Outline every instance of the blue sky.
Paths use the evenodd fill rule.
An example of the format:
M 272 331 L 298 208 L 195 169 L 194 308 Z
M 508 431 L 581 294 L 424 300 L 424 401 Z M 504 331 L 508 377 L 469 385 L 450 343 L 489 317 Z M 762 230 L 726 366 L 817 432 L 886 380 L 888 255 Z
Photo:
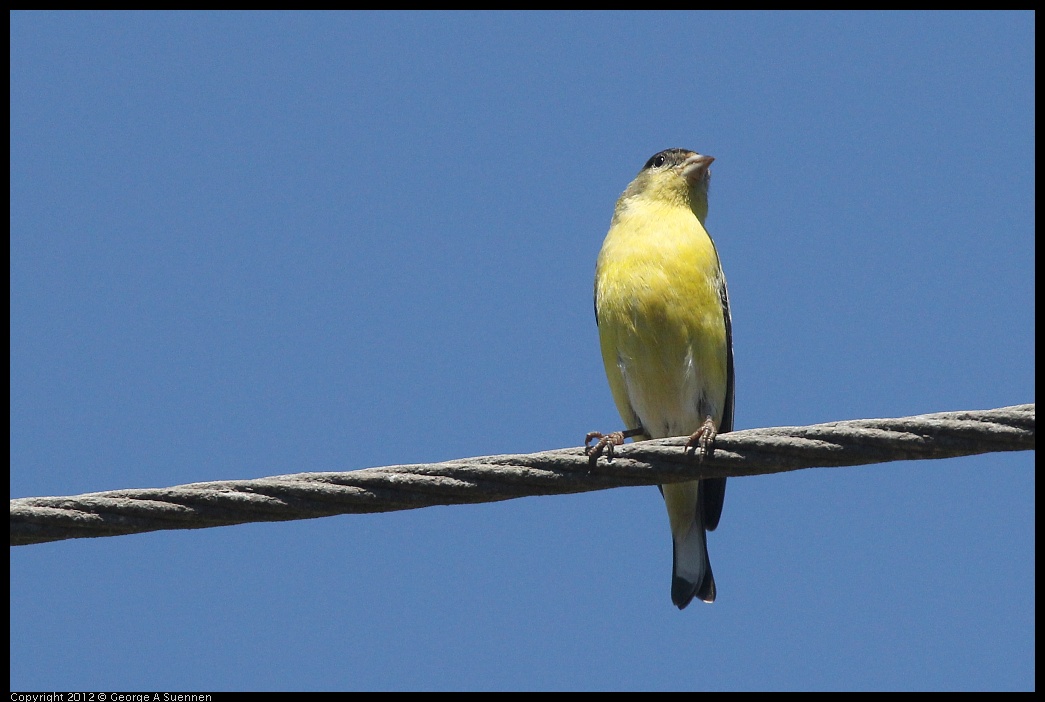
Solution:
M 1034 401 L 1034 15 L 1027 13 L 889 14 L 320 14 L 12 13 L 11 30 L 11 497 L 37 496 L 420 462 L 577 446 L 588 430 L 621 428 L 603 373 L 592 311 L 592 270 L 616 198 L 651 154 L 676 145 L 716 156 L 707 224 L 722 257 L 733 305 L 737 428 L 997 407 Z M 709 539 L 720 599 L 678 612 L 669 601 L 671 554 L 665 510 L 654 487 L 393 513 L 61 542 L 11 549 L 11 688 L 24 690 L 645 689 L 1031 689 L 1034 685 L 1034 454 L 1029 452 L 732 479 L 720 527 Z

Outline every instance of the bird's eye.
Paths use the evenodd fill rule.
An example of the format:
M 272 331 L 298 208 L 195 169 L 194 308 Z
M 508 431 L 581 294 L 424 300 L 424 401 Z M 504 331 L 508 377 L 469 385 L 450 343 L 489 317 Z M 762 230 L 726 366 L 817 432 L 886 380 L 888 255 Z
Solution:
M 663 167 L 671 162 L 670 154 L 676 150 L 666 150 L 653 155 L 643 166 L 643 170 L 655 169 Z

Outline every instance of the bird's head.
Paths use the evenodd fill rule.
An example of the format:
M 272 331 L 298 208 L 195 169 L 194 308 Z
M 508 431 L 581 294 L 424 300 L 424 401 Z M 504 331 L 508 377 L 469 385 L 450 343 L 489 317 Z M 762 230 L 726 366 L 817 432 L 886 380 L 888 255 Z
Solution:
M 620 204 L 625 205 L 630 198 L 652 199 L 665 201 L 692 209 L 702 223 L 707 215 L 707 197 L 711 174 L 710 167 L 714 157 L 679 148 L 672 148 L 657 153 L 650 158 L 622 195 Z

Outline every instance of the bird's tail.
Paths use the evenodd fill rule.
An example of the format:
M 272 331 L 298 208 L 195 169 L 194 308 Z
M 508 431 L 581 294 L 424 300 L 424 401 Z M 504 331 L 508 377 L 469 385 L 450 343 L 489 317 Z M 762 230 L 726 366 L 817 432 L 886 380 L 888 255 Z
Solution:
M 672 601 L 680 610 L 685 608 L 695 596 L 708 603 L 714 602 L 716 595 L 716 587 L 706 545 L 706 534 L 703 528 L 695 524 L 689 534 L 682 540 L 674 539 L 673 574 L 671 592 Z M 699 569 L 693 569 L 690 564 L 695 561 L 703 563 Z M 699 542 L 699 547 L 694 546 Z
M 695 596 L 706 602 L 714 602 L 716 595 L 715 582 L 708 554 L 705 526 L 700 499 L 696 499 L 697 486 L 694 482 L 662 486 L 672 522 L 673 548 L 673 572 L 671 594 L 673 603 L 680 609 L 685 608 Z M 683 519 L 679 519 L 678 505 L 685 492 L 685 513 Z

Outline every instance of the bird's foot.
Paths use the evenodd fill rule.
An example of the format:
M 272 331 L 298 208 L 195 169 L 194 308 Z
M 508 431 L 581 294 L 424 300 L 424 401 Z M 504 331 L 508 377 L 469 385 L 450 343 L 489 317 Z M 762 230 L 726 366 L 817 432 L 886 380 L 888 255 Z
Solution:
M 623 444 L 626 438 L 632 437 L 643 433 L 643 428 L 639 428 L 605 434 L 598 432 L 589 432 L 585 438 L 585 454 L 589 456 L 589 465 L 594 467 L 599 457 L 604 451 L 608 462 L 612 461 L 615 447 Z M 599 439 L 595 445 L 590 445 L 594 439 Z
M 599 432 L 589 432 L 585 438 L 585 453 L 589 458 L 589 465 L 594 467 L 597 462 L 598 457 L 605 452 L 608 461 L 612 461 L 615 447 L 624 443 L 624 433 L 620 431 L 607 434 Z M 591 441 L 598 438 L 598 442 L 594 445 L 590 445 Z
M 717 435 L 717 429 L 712 418 L 709 416 L 705 420 L 700 429 L 693 433 L 689 438 L 686 445 L 686 452 L 692 450 L 702 460 L 713 452 L 714 448 L 714 442 Z

